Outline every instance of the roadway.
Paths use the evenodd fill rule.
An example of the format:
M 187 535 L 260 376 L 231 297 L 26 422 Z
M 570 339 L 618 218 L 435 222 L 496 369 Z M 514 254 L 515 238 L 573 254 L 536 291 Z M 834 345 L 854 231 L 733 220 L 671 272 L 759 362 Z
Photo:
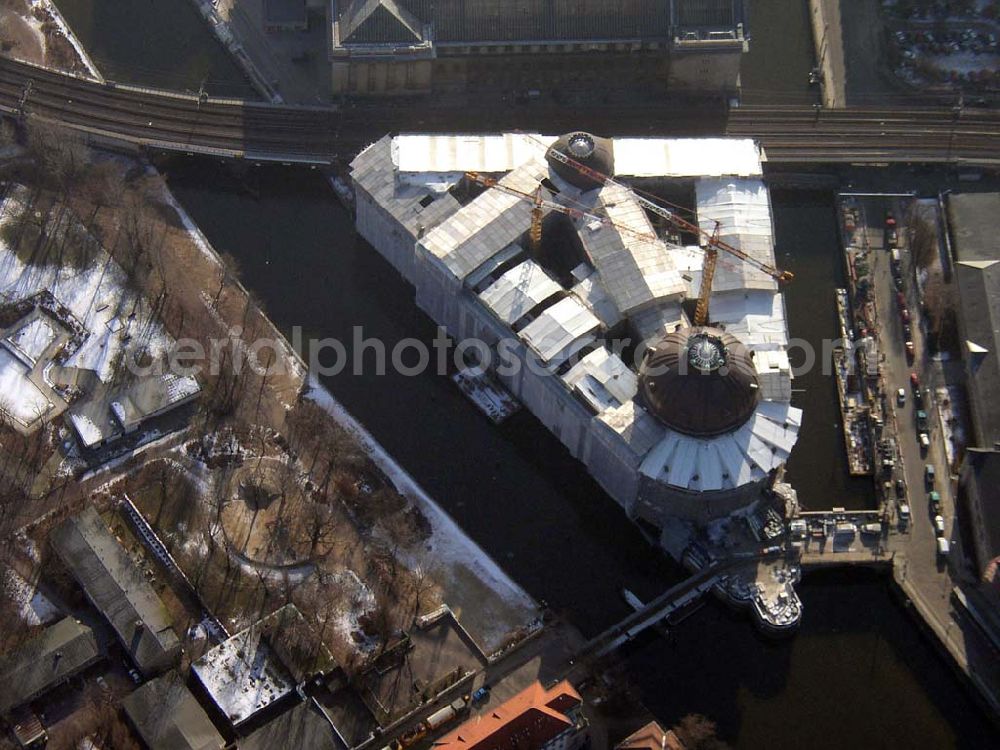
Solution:
M 1000 167 L 1000 112 L 968 108 L 889 109 L 868 107 L 833 110 L 803 106 L 758 106 L 734 108 L 727 113 L 717 106 L 655 102 L 609 107 L 573 107 L 546 101 L 521 104 L 486 102 L 472 110 L 468 104 L 394 100 L 339 107 L 292 106 L 210 98 L 201 100 L 194 95 L 84 80 L 6 58 L 0 58 L 0 111 L 17 112 L 29 84 L 24 111 L 33 116 L 56 121 L 90 135 L 98 142 L 123 142 L 136 147 L 269 161 L 327 164 L 351 158 L 359 149 L 388 132 L 481 130 L 485 121 L 491 130 L 530 130 L 559 133 L 578 127 L 604 133 L 612 122 L 617 134 L 728 135 L 759 139 L 770 161 L 784 163 L 832 162 L 869 164 L 891 162 L 941 162 Z

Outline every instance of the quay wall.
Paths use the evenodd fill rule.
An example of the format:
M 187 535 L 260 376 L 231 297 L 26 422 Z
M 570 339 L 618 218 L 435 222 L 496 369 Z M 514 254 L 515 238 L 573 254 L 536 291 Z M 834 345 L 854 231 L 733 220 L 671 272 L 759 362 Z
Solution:
M 822 92 L 823 106 L 830 108 L 846 108 L 846 73 L 842 35 L 840 0 L 809 0 L 810 17 L 813 33 L 816 60 L 822 76 Z

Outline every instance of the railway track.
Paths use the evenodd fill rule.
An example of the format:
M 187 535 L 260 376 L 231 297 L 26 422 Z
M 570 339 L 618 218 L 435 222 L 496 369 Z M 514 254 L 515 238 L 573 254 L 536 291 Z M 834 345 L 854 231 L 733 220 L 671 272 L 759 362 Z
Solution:
M 84 80 L 6 58 L 0 58 L 0 110 L 56 121 L 100 139 L 130 143 L 138 147 L 246 158 L 323 164 L 354 153 L 386 132 L 405 130 L 439 131 L 461 129 L 453 124 L 469 114 L 465 109 L 422 111 L 417 115 L 415 109 L 388 104 L 343 110 L 333 107 L 275 105 L 227 99 L 199 99 L 196 95 Z M 771 162 L 942 162 L 1000 167 L 1000 113 L 980 109 L 871 107 L 829 110 L 800 105 L 734 107 L 723 121 L 705 123 L 702 131 L 760 140 Z M 662 108 L 623 109 L 618 119 L 625 133 L 690 133 L 697 124 L 697 115 Z M 587 125 L 575 122 L 572 110 L 511 110 L 496 121 L 495 129 L 532 129 L 549 132 Z

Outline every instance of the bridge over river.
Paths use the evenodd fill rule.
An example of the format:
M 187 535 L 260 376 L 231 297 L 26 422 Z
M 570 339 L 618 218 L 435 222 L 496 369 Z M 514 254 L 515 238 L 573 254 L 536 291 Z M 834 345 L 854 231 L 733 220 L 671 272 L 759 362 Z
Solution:
M 358 150 L 390 131 L 460 132 L 469 120 L 469 105 L 455 106 L 399 101 L 379 102 L 341 107 L 293 106 L 208 97 L 83 79 L 8 58 L 0 58 L 0 112 L 28 115 L 63 124 L 87 135 L 94 143 L 241 159 L 256 163 L 283 162 L 326 166 L 350 159 Z M 597 107 L 586 111 L 549 104 L 505 107 L 476 118 L 496 131 L 521 129 L 555 133 L 582 128 L 602 132 L 599 122 L 615 121 L 616 134 L 726 135 L 755 138 L 762 143 L 769 161 L 788 164 L 837 162 L 863 164 L 930 162 L 986 167 L 1000 167 L 1000 112 L 968 108 L 899 109 L 860 107 L 835 110 L 805 106 L 758 106 L 733 108 L 727 113 L 718 108 L 650 102 L 639 106 Z

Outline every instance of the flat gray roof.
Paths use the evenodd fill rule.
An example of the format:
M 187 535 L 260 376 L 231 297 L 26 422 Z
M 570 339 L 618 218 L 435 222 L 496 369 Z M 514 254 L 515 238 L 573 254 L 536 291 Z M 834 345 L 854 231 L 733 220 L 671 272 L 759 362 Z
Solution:
M 88 507 L 79 514 L 64 521 L 50 536 L 52 546 L 84 590 L 88 598 L 110 623 L 119 639 L 138 667 L 147 676 L 167 668 L 179 657 L 180 643 L 171 627 L 169 616 L 162 602 L 93 507 Z
M 276 718 L 252 733 L 239 744 L 240 750 L 274 750 L 278 748 L 301 748 L 305 750 L 346 750 L 346 745 L 336 736 L 330 723 L 310 700 L 300 704 Z
M 221 750 L 227 744 L 207 715 L 176 672 L 172 672 L 144 684 L 122 701 L 122 705 L 130 721 L 149 750 Z
M 1000 259 L 1000 244 L 996 232 L 997 218 L 1000 214 L 1000 193 L 949 194 L 947 201 L 947 208 L 954 253 L 957 261 L 971 261 Z
M 100 660 L 101 656 L 93 631 L 72 617 L 68 617 L 45 629 L 33 638 L 13 650 L 0 660 L 0 683 L 4 686 L 0 694 L 0 714 L 4 714 L 32 700 Z
M 965 361 L 975 433 L 974 438 L 980 447 L 992 447 L 1000 438 L 1000 349 L 1000 260 L 959 261 L 955 268 L 958 290 L 958 301 L 964 339 L 961 343 L 962 356 Z

